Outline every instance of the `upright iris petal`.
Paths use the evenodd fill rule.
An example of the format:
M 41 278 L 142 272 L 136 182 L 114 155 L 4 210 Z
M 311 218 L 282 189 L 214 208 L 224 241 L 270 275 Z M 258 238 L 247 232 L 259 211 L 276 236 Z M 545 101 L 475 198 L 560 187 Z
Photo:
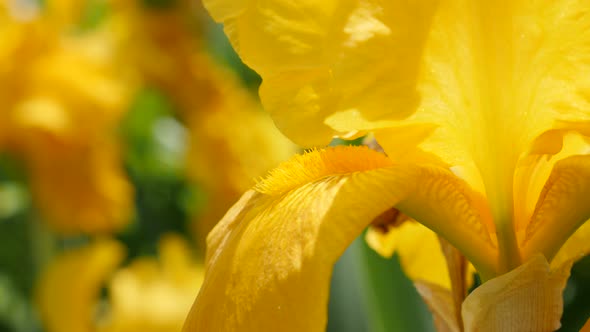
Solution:
M 224 22 L 226 31 L 244 61 L 263 76 L 261 98 L 280 128 L 297 142 L 308 145 L 323 144 L 334 135 L 345 136 L 374 131 L 379 142 L 393 159 L 401 158 L 405 161 L 433 161 L 459 170 L 460 176 L 486 195 L 493 218 L 505 270 L 520 263 L 514 227 L 522 202 L 513 195 L 515 169 L 529 153 L 552 155 L 560 150 L 543 148 L 538 142 L 546 133 L 554 132 L 552 141 L 561 140 L 560 134 L 575 130 L 587 135 L 590 105 L 587 100 L 589 84 L 590 5 L 580 1 L 535 1 L 476 2 L 468 1 L 386 2 L 361 0 L 304 2 L 271 1 L 263 4 L 256 1 L 244 1 L 230 6 L 229 1 L 214 0 L 204 2 L 215 18 Z

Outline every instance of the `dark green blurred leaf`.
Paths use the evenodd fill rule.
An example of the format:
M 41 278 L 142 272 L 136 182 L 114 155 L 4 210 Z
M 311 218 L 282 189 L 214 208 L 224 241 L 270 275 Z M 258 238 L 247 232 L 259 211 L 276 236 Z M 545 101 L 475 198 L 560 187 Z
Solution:
M 578 332 L 590 316 L 590 257 L 585 257 L 574 265 L 572 269 L 571 275 L 564 293 L 564 313 L 562 319 L 562 328 L 558 331 L 571 332 Z
M 364 281 L 361 270 L 362 252 L 358 239 L 347 249 L 343 255 L 335 265 L 331 282 L 328 323 L 327 332 L 364 332 L 369 331 L 369 319 L 367 315 L 367 296 L 363 293 L 364 289 L 363 284 Z
M 27 296 L 20 292 L 11 281 L 8 277 L 0 273 L 0 331 L 29 332 L 39 331 L 40 329 L 39 323 L 35 316 L 34 311 Z
M 166 96 L 156 89 L 146 88 L 138 94 L 121 127 L 121 133 L 126 143 L 126 165 L 136 191 L 136 222 L 119 237 L 128 247 L 130 259 L 139 256 L 156 254 L 158 240 L 163 233 L 171 232 L 186 233 L 189 209 L 193 206 L 196 191 L 188 182 L 184 173 L 184 160 L 186 140 L 186 130 L 174 116 L 174 106 Z
M 364 136 L 351 140 L 347 140 L 339 138 L 334 138 L 330 144 L 330 146 L 346 145 L 349 146 L 358 146 L 363 145 L 364 140 L 366 136 Z
M 331 332 L 351 332 L 362 331 L 377 332 L 400 331 L 416 331 L 425 332 L 434 330 L 431 316 L 412 284 L 405 276 L 401 270 L 397 256 L 390 259 L 384 259 L 367 246 L 363 236 L 356 239 L 336 266 L 331 293 L 329 325 Z M 338 303 L 343 301 L 347 303 Z

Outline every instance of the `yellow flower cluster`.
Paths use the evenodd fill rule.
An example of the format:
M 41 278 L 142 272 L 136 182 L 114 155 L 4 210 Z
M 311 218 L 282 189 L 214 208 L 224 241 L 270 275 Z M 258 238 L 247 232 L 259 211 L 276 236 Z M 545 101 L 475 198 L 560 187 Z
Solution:
M 166 235 L 160 241 L 158 260 L 154 258 L 141 258 L 134 261 L 127 267 L 117 269 L 124 258 L 125 247 L 114 240 L 102 238 L 79 250 L 67 252 L 50 266 L 44 274 L 38 287 L 38 301 L 41 317 L 47 330 L 51 332 L 127 332 L 140 331 L 153 332 L 176 331 L 180 329 L 202 281 L 202 266 L 195 262 L 185 240 L 175 235 Z M 101 298 L 101 290 L 106 283 L 109 294 L 107 298 Z

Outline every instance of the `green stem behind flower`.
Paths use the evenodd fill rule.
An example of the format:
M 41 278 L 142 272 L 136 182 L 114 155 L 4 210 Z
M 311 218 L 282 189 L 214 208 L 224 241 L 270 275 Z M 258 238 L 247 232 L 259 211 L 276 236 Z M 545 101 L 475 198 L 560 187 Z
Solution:
M 30 241 L 33 265 L 36 274 L 40 274 L 56 254 L 56 239 L 53 233 L 49 230 L 47 226 L 39 216 L 35 214 L 29 219 Z

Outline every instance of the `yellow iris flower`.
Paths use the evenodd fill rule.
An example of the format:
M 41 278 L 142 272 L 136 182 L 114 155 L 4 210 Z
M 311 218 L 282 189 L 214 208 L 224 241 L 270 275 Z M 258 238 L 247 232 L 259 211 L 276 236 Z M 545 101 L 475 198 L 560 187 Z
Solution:
M 195 2 L 182 0 L 174 3 L 168 7 L 155 9 L 147 7 L 136 1 L 113 2 L 113 15 L 106 24 L 107 28 L 117 30 L 124 40 L 120 46 L 131 67 L 135 69 L 146 85 L 155 86 L 164 91 L 171 99 L 188 128 L 189 150 L 187 154 L 187 170 L 191 178 L 201 186 L 207 194 L 206 208 L 195 223 L 196 238 L 203 239 L 228 208 L 249 188 L 254 184 L 254 179 L 261 176 L 297 152 L 298 147 L 277 130 L 268 114 L 262 111 L 260 105 L 242 85 L 234 74 L 210 58 L 204 51 L 201 31 L 195 32 L 195 18 L 199 13 L 206 15 Z
M 180 329 L 194 297 L 200 286 L 203 276 L 202 266 L 193 260 L 188 244 L 178 235 L 166 235 L 160 240 L 158 258 L 140 258 L 133 260 L 129 266 L 122 268 L 117 268 L 124 258 L 124 247 L 113 239 L 98 239 L 84 247 L 64 253 L 51 263 L 40 279 L 37 291 L 37 301 L 42 320 L 46 329 L 51 332 L 83 332 L 87 331 L 114 332 L 131 332 L 140 331 L 153 332 L 176 331 Z M 107 286 L 109 296 L 105 299 L 99 298 L 103 284 Z
M 342 148 L 314 151 L 284 164 L 242 197 L 208 237 L 207 277 L 185 326 L 186 331 L 319 331 L 325 327 L 328 290 L 332 265 L 348 245 L 370 223 L 392 207 L 434 231 L 466 256 L 486 282 L 464 301 L 461 314 L 465 330 L 553 330 L 558 327 L 562 309 L 561 294 L 572 262 L 590 250 L 586 221 L 590 216 L 586 199 L 590 193 L 590 159 L 588 155 L 590 67 L 590 5 L 581 1 L 387 1 L 345 0 L 305 1 L 205 0 L 205 5 L 216 20 L 225 23 L 225 31 L 243 60 L 262 75 L 261 100 L 281 130 L 300 145 L 325 145 L 333 137 L 355 137 L 372 131 L 387 155 L 362 148 Z
M 30 175 L 31 191 L 44 217 L 56 230 L 67 233 L 91 232 L 106 232 L 119 229 L 129 221 L 132 211 L 132 189 L 125 175 L 116 140 L 116 127 L 128 104 L 134 90 L 133 80 L 118 66 L 112 36 L 98 31 L 81 32 L 72 30 L 76 23 L 73 3 L 69 1 L 53 1 L 44 8 L 29 3 L 14 1 L 3 1 L 0 8 L 0 99 L 2 120 L 0 124 L 0 149 L 14 154 L 23 160 Z

